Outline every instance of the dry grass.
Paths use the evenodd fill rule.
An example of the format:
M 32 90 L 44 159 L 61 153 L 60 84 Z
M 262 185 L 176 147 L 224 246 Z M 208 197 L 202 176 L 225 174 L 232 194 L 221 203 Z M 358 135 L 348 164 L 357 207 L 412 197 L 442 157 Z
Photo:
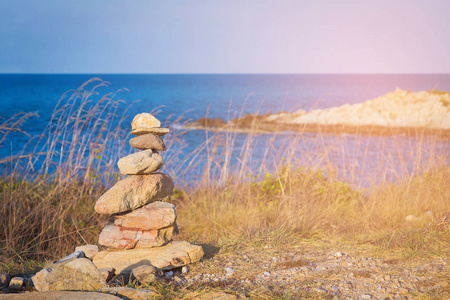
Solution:
M 278 145 L 274 139 L 267 143 L 263 161 L 254 173 L 253 150 L 254 137 L 250 134 L 244 144 L 237 150 L 235 133 L 207 133 L 206 141 L 179 161 L 178 156 L 185 146 L 181 134 L 169 134 L 165 140 L 167 146 L 165 171 L 173 177 L 186 179 L 178 182 L 178 188 L 173 198 L 177 206 L 181 234 L 179 238 L 221 246 L 258 240 L 262 243 L 282 244 L 291 239 L 324 239 L 371 245 L 382 251 L 397 251 L 409 257 L 437 255 L 450 255 L 449 232 L 450 193 L 446 190 L 450 183 L 450 169 L 443 159 L 433 154 L 432 145 L 426 163 L 419 154 L 412 174 L 405 161 L 395 162 L 386 157 L 376 167 L 376 178 L 364 178 L 364 188 L 358 185 L 362 182 L 359 177 L 365 166 L 357 165 L 351 155 L 356 153 L 364 155 L 364 149 L 347 149 L 342 137 L 332 145 L 326 144 L 320 134 L 304 148 L 305 141 L 301 133 L 290 139 L 288 145 Z M 114 100 L 117 94 L 98 95 L 97 90 L 107 84 L 99 79 L 94 79 L 64 97 L 56 108 L 51 121 L 43 134 L 32 139 L 20 156 L 1 160 L 7 171 L 0 180 L 0 250 L 3 269 L 30 268 L 30 260 L 42 261 L 61 257 L 71 252 L 76 245 L 95 242 L 106 218 L 95 213 L 93 207 L 96 200 L 119 177 L 115 165 L 118 157 L 129 152 L 127 124 L 122 124 L 126 114 L 120 107 L 122 101 Z M 19 129 L 18 125 L 29 115 L 23 115 L 8 121 L 7 131 L 2 131 L 1 142 L 11 128 Z M 341 162 L 333 161 L 332 155 L 335 151 L 347 154 Z M 198 181 L 188 181 L 189 172 L 198 172 Z M 395 184 L 391 182 L 393 165 L 399 168 L 394 172 Z M 237 155 L 238 164 L 232 164 L 232 157 Z M 413 214 L 409 222 L 404 218 Z M 342 172 L 347 175 L 344 183 Z M 201 161 L 206 162 L 199 170 Z M 412 149 L 420 154 L 421 149 Z

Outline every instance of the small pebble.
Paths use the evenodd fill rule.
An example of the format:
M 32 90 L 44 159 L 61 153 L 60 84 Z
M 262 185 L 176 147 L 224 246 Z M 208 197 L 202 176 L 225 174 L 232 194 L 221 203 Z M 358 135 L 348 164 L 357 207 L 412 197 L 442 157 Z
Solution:
M 323 288 L 319 287 L 317 287 L 313 289 L 315 292 L 320 293 L 327 293 L 327 290 Z
M 225 270 L 226 273 L 225 276 L 231 276 L 234 272 L 234 270 L 232 268 L 228 267 L 226 267 Z
M 7 287 L 9 284 L 11 280 L 11 275 L 7 273 L 1 273 L 0 276 L 0 289 L 4 287 Z
M 168 277 L 172 277 L 174 273 L 171 271 L 169 271 L 165 273 L 165 276 Z
M 20 277 L 13 277 L 10 282 L 9 284 L 9 288 L 13 290 L 21 290 L 23 286 L 24 282 L 24 278 Z

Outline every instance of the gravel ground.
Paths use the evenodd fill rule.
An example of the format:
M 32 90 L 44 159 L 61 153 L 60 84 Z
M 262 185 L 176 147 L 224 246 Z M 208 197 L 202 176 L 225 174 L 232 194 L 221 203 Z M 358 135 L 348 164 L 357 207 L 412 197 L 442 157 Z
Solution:
M 226 290 L 231 290 L 240 295 L 256 299 L 265 295 L 269 298 L 312 298 L 335 299 L 450 299 L 450 264 L 448 258 L 407 259 L 396 259 L 371 256 L 364 253 L 348 247 L 334 251 L 319 249 L 304 249 L 297 247 L 281 250 L 277 247 L 266 246 L 262 248 L 238 249 L 217 254 L 191 267 L 187 273 L 175 272 L 172 276 L 168 276 L 174 285 L 189 284 L 200 284 L 213 287 L 222 287 Z
M 231 246 L 219 248 L 211 245 L 203 245 L 206 254 L 202 261 L 190 266 L 160 273 L 161 278 L 148 286 L 141 286 L 130 283 L 132 287 L 149 288 L 160 293 L 155 299 L 198 299 L 205 300 L 220 299 L 224 300 L 247 299 L 450 299 L 450 261 L 447 255 L 439 257 L 421 257 L 405 258 L 401 254 L 379 252 L 356 245 L 347 245 L 315 244 L 305 243 L 298 245 L 279 245 L 275 247 L 270 245 L 251 247 L 241 243 Z M 20 289 L 33 291 L 33 287 Z M 116 280 L 119 286 L 123 284 Z M 109 284 L 114 285 L 114 280 Z

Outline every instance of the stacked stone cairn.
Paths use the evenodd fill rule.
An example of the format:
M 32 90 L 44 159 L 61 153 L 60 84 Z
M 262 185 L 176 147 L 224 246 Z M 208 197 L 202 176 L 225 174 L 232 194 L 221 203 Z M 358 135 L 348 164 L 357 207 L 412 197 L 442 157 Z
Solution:
M 167 202 L 173 193 L 174 185 L 171 177 L 165 174 L 156 172 L 162 167 L 164 162 L 158 151 L 165 151 L 166 147 L 161 137 L 169 132 L 169 128 L 161 128 L 161 122 L 149 113 L 143 113 L 135 116 L 132 122 L 132 134 L 137 135 L 129 141 L 130 146 L 141 151 L 129 155 L 120 159 L 118 165 L 120 172 L 128 177 L 118 182 L 98 199 L 95 205 L 96 212 L 110 215 L 109 220 L 99 237 L 99 245 L 109 248 L 97 254 L 93 259 L 94 264 L 99 268 L 113 268 L 118 272 L 125 273 L 140 265 L 151 265 L 160 269 L 169 269 L 186 265 L 198 261 L 204 255 L 201 247 L 181 241 L 172 241 L 173 236 L 179 232 L 176 223 L 177 214 L 174 205 Z
M 199 261 L 204 254 L 202 247 L 183 241 L 172 241 L 173 236 L 178 233 L 176 222 L 177 215 L 174 205 L 167 202 L 173 192 L 174 186 L 171 176 L 155 172 L 160 169 L 164 162 L 158 151 L 163 151 L 167 149 L 161 137 L 170 130 L 162 127 L 158 120 L 149 113 L 137 114 L 132 123 L 132 134 L 138 135 L 129 141 L 131 146 L 142 151 L 121 158 L 118 162 L 120 172 L 128 177 L 118 182 L 98 199 L 94 207 L 98 213 L 111 215 L 109 220 L 100 235 L 98 244 L 107 249 L 99 252 L 98 245 L 85 245 L 76 248 L 74 253 L 58 261 L 48 263 L 45 267 L 30 279 L 39 292 L 65 290 L 94 290 L 121 295 L 130 299 L 146 299 L 158 294 L 150 290 L 138 290 L 126 287 L 115 287 L 117 279 L 112 280 L 115 274 L 124 278 L 133 278 L 145 284 L 156 278 L 155 274 Z M 0 289 L 8 280 L 11 289 L 21 289 L 24 285 L 24 278 L 0 277 Z

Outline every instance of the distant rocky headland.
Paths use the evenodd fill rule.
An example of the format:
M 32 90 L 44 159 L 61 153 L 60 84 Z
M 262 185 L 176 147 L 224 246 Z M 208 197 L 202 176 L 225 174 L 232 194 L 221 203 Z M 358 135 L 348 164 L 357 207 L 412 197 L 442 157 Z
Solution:
M 443 91 L 430 91 L 412 92 L 405 90 L 398 89 L 393 92 L 365 102 L 351 105 L 347 104 L 342 106 L 325 109 L 312 110 L 308 112 L 301 109 L 294 112 L 282 112 L 274 114 L 269 113 L 264 115 L 250 114 L 226 122 L 219 118 L 214 119 L 204 118 L 188 123 L 183 127 L 194 129 L 205 129 L 217 131 L 230 131 L 264 133 L 283 131 L 318 132 L 337 134 L 345 133 L 367 135 L 385 135 L 406 134 L 410 135 L 421 134 L 436 134 L 444 138 L 450 138 L 450 93 Z

